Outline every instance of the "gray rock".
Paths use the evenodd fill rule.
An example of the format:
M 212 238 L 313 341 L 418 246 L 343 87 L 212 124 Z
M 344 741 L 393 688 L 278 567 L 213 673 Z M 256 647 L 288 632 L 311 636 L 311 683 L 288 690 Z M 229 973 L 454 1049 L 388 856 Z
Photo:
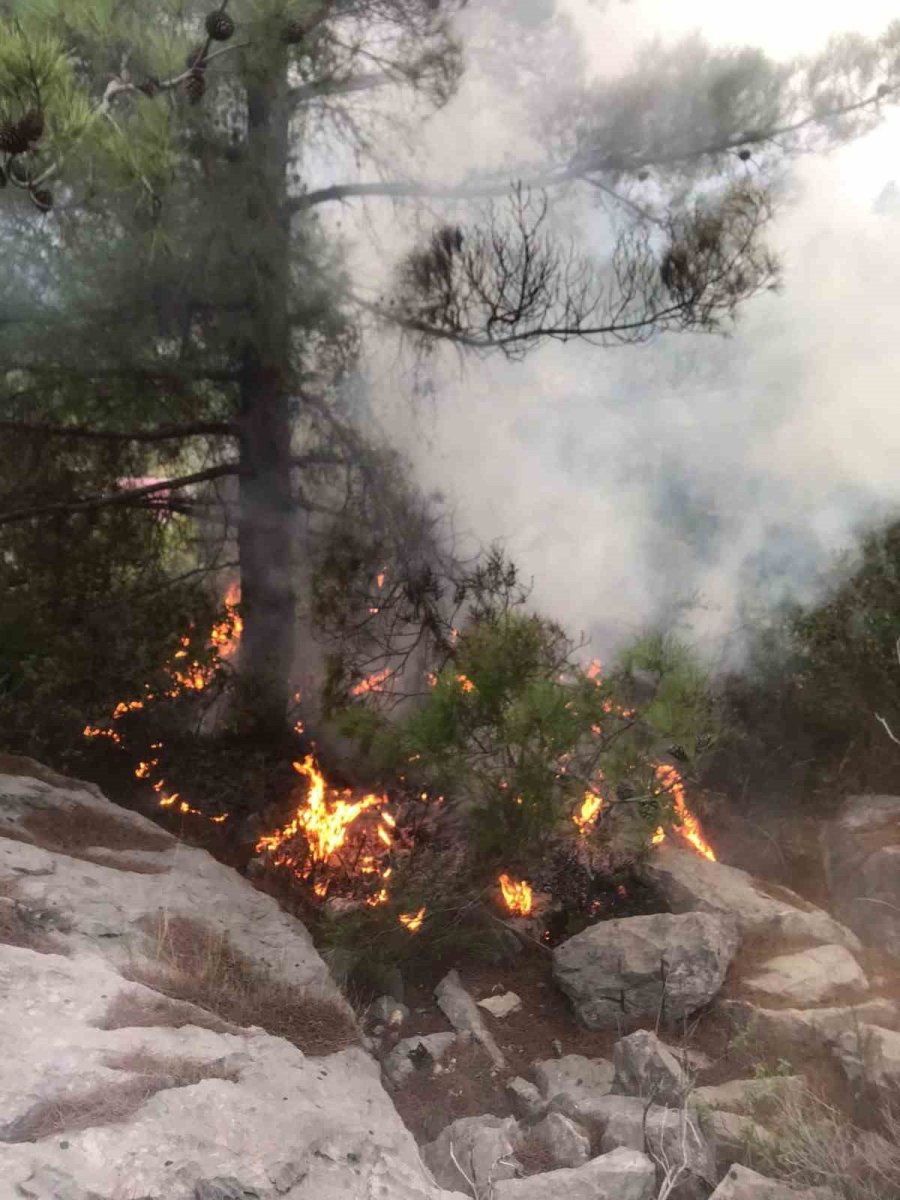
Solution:
M 644 1116 L 647 1102 L 635 1097 L 611 1096 L 607 1098 L 611 1102 L 604 1110 L 592 1104 L 589 1113 L 585 1114 L 587 1127 L 600 1133 L 599 1145 L 602 1152 L 609 1152 L 621 1146 L 642 1151 L 647 1150 L 644 1127 Z
M 860 950 L 860 943 L 855 934 L 828 914 L 786 888 L 765 884 L 740 869 L 703 859 L 691 851 L 678 849 L 663 842 L 649 858 L 642 869 L 645 879 L 661 890 L 673 912 L 695 911 L 730 914 L 737 921 L 741 935 L 767 933 L 793 939 L 803 938 L 818 942 L 838 944 L 850 950 Z
M 658 914 L 601 922 L 561 944 L 553 951 L 553 971 L 557 982 L 570 999 L 580 1020 L 591 1029 L 617 1029 L 626 1021 L 641 1018 L 676 1020 L 684 1018 L 711 1001 L 719 990 L 739 942 L 736 923 L 729 915 L 690 912 L 678 915 Z
M 615 1043 L 613 1055 L 615 1074 L 612 1091 L 616 1093 L 652 1099 L 659 1104 L 679 1104 L 690 1085 L 689 1079 L 672 1053 L 660 1043 L 655 1034 L 646 1030 L 639 1030 Z
M 493 995 L 478 1001 L 478 1006 L 486 1010 L 496 1019 L 502 1019 L 514 1012 L 520 1011 L 522 1004 L 520 997 L 515 992 L 507 992 L 500 995 Z
M 516 1077 L 506 1084 L 506 1092 L 513 1112 L 520 1118 L 533 1118 L 543 1113 L 546 1108 L 546 1104 L 538 1088 L 532 1083 L 520 1077 Z
M 535 1080 L 544 1097 L 549 1100 L 561 1093 L 577 1101 L 586 1094 L 606 1095 L 610 1092 L 614 1075 L 614 1065 L 606 1059 L 591 1059 L 581 1055 L 565 1055 L 559 1058 L 540 1061 L 534 1065 Z
M 619 1147 L 647 1153 L 657 1165 L 665 1164 L 678 1170 L 680 1177 L 678 1186 L 672 1195 L 682 1200 L 705 1197 L 717 1180 L 714 1151 L 696 1116 L 686 1109 L 652 1106 L 648 1109 L 645 1101 L 634 1097 L 610 1096 L 577 1106 L 577 1119 L 599 1136 L 599 1145 L 602 1152 L 610 1152 Z
M 724 1175 L 734 1163 L 751 1166 L 758 1151 L 772 1144 L 775 1140 L 771 1132 L 746 1115 L 719 1110 L 708 1113 L 700 1119 L 700 1125 L 713 1147 L 718 1176 Z
M 867 1089 L 884 1102 L 895 1103 L 900 1090 L 900 1033 L 870 1024 L 862 1024 L 855 1028 L 849 1028 L 837 1037 L 833 1046 L 833 1053 L 858 1095 Z
M 655 1190 L 655 1168 L 650 1159 L 638 1151 L 620 1149 L 595 1158 L 578 1168 L 557 1170 L 526 1178 L 501 1180 L 494 1187 L 492 1200 L 652 1200 Z
M 461 1191 L 478 1198 L 496 1188 L 501 1180 L 513 1178 L 520 1170 L 514 1154 L 518 1132 L 515 1120 L 487 1115 L 460 1119 L 444 1128 L 436 1140 L 422 1147 L 422 1157 L 435 1179 L 442 1187 Z
M 590 1140 L 585 1131 L 569 1118 L 558 1112 L 550 1112 L 528 1132 L 528 1142 L 538 1144 L 547 1154 L 554 1169 L 579 1167 L 589 1160 L 591 1148 Z
M 836 1195 L 828 1189 L 795 1189 L 783 1183 L 769 1179 L 751 1169 L 735 1163 L 730 1169 L 709 1200 L 830 1200 L 837 1200 Z
M 840 992 L 848 993 L 847 999 L 862 997 L 869 988 L 865 974 L 851 953 L 840 945 L 820 945 L 795 953 L 778 956 L 764 963 L 756 974 L 742 980 L 743 985 L 769 997 L 791 1002 L 798 1006 L 805 1007 L 826 1002 Z
M 439 1032 L 432 1034 L 402 1039 L 383 1060 L 382 1066 L 387 1077 L 395 1086 L 399 1086 L 417 1070 L 415 1059 L 416 1053 L 422 1045 L 433 1062 L 440 1062 L 457 1040 L 457 1034 L 450 1032 Z
M 813 1050 L 832 1045 L 845 1031 L 857 1029 L 861 1024 L 874 1024 L 888 1029 L 900 1021 L 900 1014 L 895 1004 L 885 999 L 876 999 L 857 1005 L 811 1009 L 768 1009 L 743 1000 L 720 1001 L 718 1008 L 738 1025 L 745 1027 L 754 1038 L 772 1047 L 784 1047 L 787 1054 L 796 1049 Z
M 435 988 L 435 995 L 439 1006 L 455 1029 L 459 1032 L 469 1032 L 479 1041 L 488 1053 L 496 1067 L 501 1068 L 505 1067 L 505 1058 L 484 1023 L 474 1000 L 462 985 L 458 973 L 452 969 Z
M 821 838 L 829 895 L 834 913 L 864 940 L 896 957 L 900 957 L 900 796 L 863 795 L 848 798 L 833 819 L 823 825 Z
M 689 1103 L 701 1109 L 722 1110 L 740 1114 L 750 1114 L 764 1110 L 767 1106 L 789 1098 L 800 1099 L 807 1087 L 805 1078 L 799 1075 L 732 1080 L 720 1085 L 695 1088 L 690 1094 Z

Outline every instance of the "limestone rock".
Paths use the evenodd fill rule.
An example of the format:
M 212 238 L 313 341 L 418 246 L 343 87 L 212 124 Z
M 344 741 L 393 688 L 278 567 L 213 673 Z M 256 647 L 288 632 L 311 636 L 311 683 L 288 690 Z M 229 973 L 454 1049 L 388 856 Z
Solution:
M 513 1112 L 520 1118 L 531 1118 L 539 1116 L 545 1110 L 546 1105 L 540 1091 L 533 1083 L 520 1077 L 516 1077 L 507 1083 L 506 1092 Z
M 900 796 L 863 795 L 848 798 L 833 819 L 823 826 L 821 837 L 828 889 L 834 913 L 864 940 L 896 957 L 900 957 Z
M 837 994 L 844 993 L 846 998 L 861 998 L 868 989 L 868 982 L 862 969 L 849 951 L 839 945 L 820 945 L 795 953 L 778 956 L 764 963 L 754 975 L 742 981 L 745 986 L 766 996 L 792 1002 L 797 1006 L 806 1007 L 826 1002 Z
M 615 1070 L 612 1063 L 604 1059 L 590 1059 L 584 1056 L 572 1054 L 556 1059 L 543 1060 L 534 1065 L 535 1080 L 543 1096 L 549 1100 L 562 1093 L 576 1101 L 587 1094 L 604 1095 L 610 1092 Z
M 458 973 L 452 969 L 435 988 L 435 994 L 438 1004 L 450 1022 L 457 1031 L 470 1033 L 483 1045 L 497 1068 L 505 1067 L 505 1058 L 484 1023 L 474 1000 L 462 985 Z
M 740 869 L 703 859 L 691 851 L 681 850 L 664 843 L 650 857 L 643 868 L 644 877 L 661 891 L 674 913 L 694 911 L 729 914 L 737 921 L 741 935 L 767 933 L 793 939 L 805 938 L 816 942 L 838 944 L 852 951 L 861 949 L 859 940 L 854 933 L 836 920 L 786 888 L 765 884 Z
M 724 1175 L 734 1163 L 749 1165 L 758 1151 L 774 1141 L 772 1133 L 747 1115 L 717 1110 L 705 1115 L 700 1122 L 702 1129 L 711 1142 L 715 1156 L 716 1168 L 719 1175 Z
M 658 914 L 612 920 L 596 924 L 558 946 L 553 953 L 553 971 L 558 984 L 569 997 L 580 1020 L 591 1029 L 617 1029 L 626 1021 L 643 1017 L 656 1019 L 660 1012 L 667 1021 L 684 1018 L 712 1000 L 720 989 L 739 940 L 735 920 L 728 915 L 694 912 L 679 914 Z
M 495 1184 L 492 1200 L 652 1200 L 655 1190 L 655 1169 L 651 1159 L 637 1151 L 621 1149 L 594 1158 L 579 1168 L 557 1170 L 526 1178 L 505 1180 Z
M 238 1028 L 201 1009 L 124 978 L 121 969 L 148 949 L 136 922 L 160 912 L 189 915 L 228 936 L 247 957 L 290 985 L 298 1010 L 311 984 L 317 1000 L 343 1005 L 303 926 L 203 851 L 182 846 L 143 818 L 110 805 L 95 789 L 34 773 L 0 777 L 0 880 L 12 883 L 29 906 L 60 912 L 66 922 L 58 928 L 63 954 L 0 943 L 0 1120 L 14 1141 L 0 1141 L 0 1197 L 18 1200 L 97 1200 L 121 1196 L 196 1200 L 197 1194 L 278 1200 L 454 1200 L 436 1187 L 382 1085 L 379 1065 L 358 1047 L 316 1058 L 260 1028 Z M 66 830 L 70 849 L 48 847 L 59 830 Z
M 569 1118 L 558 1112 L 551 1112 L 529 1130 L 527 1136 L 529 1143 L 536 1144 L 544 1150 L 552 1164 L 553 1169 L 578 1167 L 587 1162 L 591 1155 L 590 1140 L 585 1131 Z
M 489 996 L 477 1002 L 478 1006 L 484 1009 L 497 1019 L 501 1019 L 521 1009 L 522 1005 L 520 997 L 515 992 L 507 992 L 502 994 Z
M 366 1019 L 373 1023 L 379 1023 L 389 1026 L 399 1028 L 409 1019 L 410 1013 L 409 1009 L 391 996 L 385 995 L 373 1001 L 366 1012 Z
M 514 1155 L 518 1127 L 513 1119 L 487 1115 L 460 1119 L 445 1127 L 436 1140 L 422 1147 L 422 1157 L 440 1186 L 465 1192 L 479 1198 L 498 1186 L 501 1180 L 513 1178 L 519 1171 Z
M 679 1063 L 670 1050 L 663 1046 L 654 1033 L 646 1030 L 639 1030 L 626 1037 L 618 1040 L 614 1047 L 614 1058 L 615 1076 L 612 1089 L 615 1093 L 652 1099 L 659 1104 L 679 1104 L 689 1085 L 689 1081 Z
M 720 1085 L 694 1088 L 688 1102 L 701 1109 L 722 1110 L 739 1114 L 752 1114 L 765 1110 L 773 1104 L 790 1097 L 799 1099 L 806 1090 L 806 1080 L 802 1075 L 778 1076 L 732 1080 Z
M 871 1024 L 890 1029 L 900 1022 L 900 1014 L 895 1004 L 885 999 L 876 999 L 856 1005 L 810 1009 L 767 1009 L 744 1000 L 724 1000 L 719 1002 L 718 1008 L 736 1023 L 748 1029 L 754 1037 L 774 1048 L 784 1047 L 787 1052 L 797 1049 L 812 1050 L 831 1045 L 846 1031 L 855 1029 L 861 1024 Z
M 833 1049 L 834 1054 L 851 1083 L 859 1093 L 867 1089 L 877 1094 L 884 1102 L 895 1103 L 900 1087 L 900 1033 L 870 1024 L 863 1024 L 848 1029 L 836 1038 Z
M 769 1179 L 751 1169 L 735 1163 L 708 1200 L 837 1200 L 836 1195 L 828 1189 L 795 1189 L 783 1183 Z

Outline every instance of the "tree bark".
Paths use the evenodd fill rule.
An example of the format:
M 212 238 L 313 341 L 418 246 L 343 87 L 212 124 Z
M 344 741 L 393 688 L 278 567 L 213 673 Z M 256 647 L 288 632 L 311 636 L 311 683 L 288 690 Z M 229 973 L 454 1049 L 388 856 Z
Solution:
M 289 114 L 286 52 L 274 45 L 263 68 L 247 67 L 248 159 L 245 173 L 246 235 L 242 268 L 246 273 L 250 325 L 242 352 L 239 420 L 240 491 L 238 530 L 243 628 L 241 655 L 244 719 L 260 737 L 277 740 L 285 731 L 294 656 L 295 599 L 292 555 L 294 514 L 291 479 L 290 342 L 288 314 L 290 242 L 290 220 L 286 200 Z

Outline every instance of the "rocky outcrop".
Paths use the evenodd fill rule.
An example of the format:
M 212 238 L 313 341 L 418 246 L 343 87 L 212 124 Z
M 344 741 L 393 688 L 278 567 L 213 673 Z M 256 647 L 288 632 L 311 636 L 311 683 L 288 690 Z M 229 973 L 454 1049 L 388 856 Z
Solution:
M 183 846 L 141 817 L 118 809 L 88 786 L 33 774 L 0 777 L 0 892 L 12 905 L 0 929 L 0 1194 L 4 1200 L 95 1200 L 123 1196 L 204 1200 L 451 1200 L 435 1184 L 382 1086 L 379 1065 L 354 1042 L 354 1022 L 302 925 L 204 852 Z M 223 1017 L 202 988 L 192 1002 L 165 994 L 188 959 L 199 981 L 226 935 L 243 987 L 261 989 L 253 1027 Z M 299 1041 L 343 1037 L 345 1050 L 305 1054 L 297 1045 L 260 1027 L 270 1020 Z M 156 955 L 157 986 L 133 978 Z M 188 944 L 166 942 L 171 930 L 204 935 Z M 230 980 L 216 976 L 223 992 Z
M 753 1170 L 741 1165 L 734 1165 L 716 1189 L 709 1200 L 837 1200 L 836 1194 L 826 1189 L 796 1189 L 785 1184 L 765 1177 Z
M 897 1005 L 885 999 L 874 999 L 857 1005 L 824 1007 L 811 1009 L 769 1009 L 745 1000 L 720 1000 L 719 1007 L 723 1013 L 773 1050 L 778 1049 L 790 1054 L 798 1050 L 816 1050 L 833 1045 L 845 1032 L 854 1030 L 864 1023 L 890 1028 L 900 1021 Z
M 836 944 L 852 951 L 861 949 L 858 938 L 831 916 L 788 889 L 760 881 L 742 870 L 702 858 L 691 851 L 678 849 L 663 843 L 649 858 L 643 868 L 644 877 L 662 893 L 674 913 L 695 912 L 729 914 L 736 922 L 742 936 L 764 934 L 790 941 L 800 941 Z
M 896 957 L 900 957 L 900 796 L 863 795 L 848 798 L 833 819 L 824 825 L 821 838 L 831 906 L 836 915 L 865 941 Z
M 889 1105 L 895 1103 L 900 1090 L 900 1033 L 870 1024 L 862 1024 L 847 1029 L 834 1040 L 833 1052 L 857 1095 L 867 1093 L 871 1098 Z
M 846 1001 L 862 998 L 869 989 L 865 974 L 852 954 L 840 945 L 820 945 L 796 953 L 781 955 L 767 961 L 752 975 L 743 979 L 744 986 L 766 997 L 791 1003 L 796 1006 L 812 1006 L 841 998 Z
M 690 912 L 679 915 L 660 914 L 607 921 L 593 926 L 558 946 L 553 953 L 554 979 L 569 997 L 580 1020 L 590 1029 L 615 1029 L 640 1019 L 680 1020 L 702 1007 L 718 993 L 739 941 L 735 920 L 726 914 Z
M 652 1200 L 655 1190 L 655 1168 L 651 1160 L 639 1151 L 620 1149 L 595 1158 L 579 1168 L 553 1171 L 522 1179 L 512 1179 L 497 1183 L 493 1190 L 493 1200 Z

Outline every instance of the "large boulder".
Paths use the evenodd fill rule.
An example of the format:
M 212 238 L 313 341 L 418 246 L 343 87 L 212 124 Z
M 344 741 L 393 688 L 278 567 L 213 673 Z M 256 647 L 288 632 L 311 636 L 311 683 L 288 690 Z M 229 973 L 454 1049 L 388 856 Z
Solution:
M 862 795 L 847 798 L 833 819 L 824 824 L 821 836 L 826 875 L 832 910 L 865 941 L 896 957 L 900 957 L 900 796 Z
M 615 1029 L 639 1019 L 674 1021 L 687 1017 L 711 1001 L 721 988 L 727 969 L 738 947 L 739 937 L 735 920 L 726 914 L 690 912 L 682 914 L 658 914 L 600 922 L 561 944 L 553 951 L 553 971 L 556 981 L 572 1002 L 577 1016 L 590 1030 Z
M 786 888 L 761 881 L 740 869 L 704 859 L 692 852 L 663 843 L 651 855 L 642 869 L 645 878 L 662 893 L 673 912 L 680 913 L 692 911 L 728 914 L 735 918 L 742 936 L 764 934 L 787 940 L 832 943 L 854 951 L 860 948 L 859 940 L 851 931 L 828 914 Z
M 578 1168 L 557 1170 L 525 1178 L 501 1181 L 493 1186 L 492 1200 L 651 1200 L 655 1193 L 656 1172 L 653 1162 L 641 1152 L 627 1149 L 619 1149 L 595 1158 Z
M 717 1008 L 735 1024 L 747 1030 L 754 1039 L 774 1049 L 780 1049 L 789 1055 L 799 1050 L 814 1051 L 834 1045 L 841 1035 L 864 1024 L 871 1024 L 893 1029 L 900 1021 L 897 1005 L 886 999 L 881 998 L 854 1005 L 804 1009 L 775 1009 L 763 1007 L 746 1000 L 720 1000 Z
M 848 1001 L 861 999 L 869 989 L 865 974 L 852 954 L 840 945 L 818 945 L 797 952 L 778 956 L 763 963 L 755 973 L 741 981 L 743 986 L 768 998 L 804 1007 L 841 999 Z
M 110 804 L 93 788 L 35 770 L 0 777 L 0 893 L 13 901 L 16 924 L 0 923 L 0 1196 L 25 1200 L 95 1200 L 99 1197 L 164 1197 L 168 1200 L 372 1200 L 452 1200 L 435 1185 L 381 1083 L 379 1065 L 356 1045 L 331 1053 L 300 1049 L 289 1040 L 358 1036 L 342 1000 L 302 925 L 205 852 L 182 845 L 147 820 Z M 254 1027 L 224 1019 L 208 989 L 194 1004 L 127 977 L 152 949 L 148 918 L 162 931 L 182 914 L 204 932 L 194 949 L 214 951 L 222 934 L 241 952 L 241 985 L 249 990 Z M 275 1036 L 262 1027 L 268 1023 L 286 1036 Z
M 531 1147 L 540 1151 L 552 1169 L 580 1167 L 591 1158 L 591 1147 L 590 1140 L 585 1131 L 569 1118 L 557 1111 L 549 1113 L 526 1133 L 526 1140 Z

